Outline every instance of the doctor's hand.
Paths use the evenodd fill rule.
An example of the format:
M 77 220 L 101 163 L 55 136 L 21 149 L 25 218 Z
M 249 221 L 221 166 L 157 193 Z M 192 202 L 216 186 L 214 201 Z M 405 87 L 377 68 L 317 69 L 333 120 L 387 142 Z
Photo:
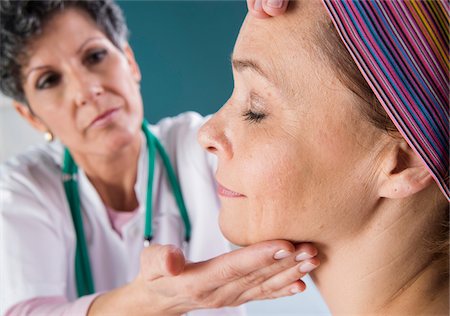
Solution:
M 141 267 L 139 276 L 132 282 L 126 286 L 100 296 L 94 301 L 88 315 L 102 314 L 163 315 L 180 315 L 192 310 L 208 308 L 218 308 L 228 306 L 236 306 L 252 300 L 269 299 L 292 295 L 301 292 L 305 289 L 305 283 L 299 279 L 318 266 L 320 261 L 316 258 L 317 250 L 311 244 L 305 243 L 294 246 L 289 242 L 279 240 L 263 242 L 239 249 L 204 262 L 192 263 L 186 263 L 182 251 L 173 246 L 153 245 L 143 251 L 141 257 Z
M 247 4 L 249 12 L 254 16 L 261 18 L 266 18 L 272 16 L 282 15 L 286 11 L 288 4 L 289 0 L 247 0 Z

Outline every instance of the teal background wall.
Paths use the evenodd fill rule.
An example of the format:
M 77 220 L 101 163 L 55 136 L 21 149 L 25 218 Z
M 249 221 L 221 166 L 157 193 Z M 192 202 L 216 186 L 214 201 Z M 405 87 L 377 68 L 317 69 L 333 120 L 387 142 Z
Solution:
M 142 73 L 141 89 L 144 101 L 145 117 L 153 123 L 166 116 L 172 116 L 187 110 L 194 110 L 204 115 L 217 111 L 229 97 L 233 87 L 230 62 L 230 57 L 238 32 L 247 12 L 245 1 L 118 1 L 124 12 L 130 32 L 129 39 Z

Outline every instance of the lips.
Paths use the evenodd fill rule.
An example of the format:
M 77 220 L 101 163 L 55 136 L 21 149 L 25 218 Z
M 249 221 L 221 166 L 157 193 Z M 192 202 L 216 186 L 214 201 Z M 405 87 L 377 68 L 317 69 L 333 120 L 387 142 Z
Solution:
M 245 196 L 239 193 L 233 191 L 223 186 L 219 183 L 218 184 L 217 191 L 219 195 L 224 197 L 231 198 L 236 198 L 245 197 Z
M 97 116 L 89 125 L 89 127 L 101 127 L 105 126 L 111 122 L 114 118 L 115 114 L 118 112 L 119 108 L 115 108 L 108 110 Z

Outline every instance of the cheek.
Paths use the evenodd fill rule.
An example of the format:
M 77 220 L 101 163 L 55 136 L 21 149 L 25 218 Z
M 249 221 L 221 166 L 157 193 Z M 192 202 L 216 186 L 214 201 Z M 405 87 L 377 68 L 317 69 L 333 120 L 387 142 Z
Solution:
M 293 152 L 274 149 L 270 154 L 267 154 L 258 159 L 259 164 L 253 166 L 256 168 L 249 168 L 247 177 L 251 178 L 249 191 L 253 200 L 265 205 L 277 204 L 281 206 L 288 201 L 293 201 L 294 192 L 302 192 L 302 183 L 301 179 L 303 178 L 302 171 L 300 167 L 301 163 L 293 153 Z M 264 216 L 270 216 L 273 214 L 264 214 Z
M 247 198 L 238 204 L 232 201 L 224 201 L 220 224 L 223 232 L 232 242 L 242 245 L 270 239 L 291 238 L 295 237 L 296 225 L 290 225 L 293 221 L 297 221 L 300 214 L 297 207 L 301 198 L 305 183 L 304 178 L 304 170 L 299 167 L 303 164 L 299 161 L 297 149 L 291 144 L 279 143 L 260 146 L 259 152 L 246 157 L 236 158 L 237 161 L 246 162 L 241 164 L 241 180 Z M 247 152 L 254 152 L 250 147 Z
M 76 128 L 76 123 L 70 109 L 66 104 L 51 102 L 47 102 L 44 100 L 39 100 L 39 104 L 44 104 L 50 106 L 42 106 L 38 109 L 35 110 L 35 113 L 51 132 L 56 136 L 61 139 L 74 138 L 73 132 Z
M 116 56 L 116 57 L 112 64 L 114 64 L 110 67 L 111 71 L 107 77 L 111 79 L 110 85 L 115 87 L 115 89 L 119 89 L 118 93 L 125 97 L 129 99 L 129 106 L 132 106 L 136 104 L 140 98 L 140 90 L 139 81 L 136 77 L 126 60 L 120 56 Z
M 274 155 L 269 159 L 263 159 L 269 162 L 265 167 L 266 173 L 259 183 L 259 190 L 255 194 L 253 201 L 259 205 L 259 212 L 258 215 L 261 226 L 263 227 L 268 238 L 291 238 L 294 234 L 291 223 L 296 221 L 301 215 L 301 209 L 299 206 L 305 198 L 304 193 L 309 180 L 308 177 L 308 169 L 304 168 L 305 164 L 301 159 L 295 147 L 291 145 L 286 145 L 284 152 L 281 147 L 273 151 Z

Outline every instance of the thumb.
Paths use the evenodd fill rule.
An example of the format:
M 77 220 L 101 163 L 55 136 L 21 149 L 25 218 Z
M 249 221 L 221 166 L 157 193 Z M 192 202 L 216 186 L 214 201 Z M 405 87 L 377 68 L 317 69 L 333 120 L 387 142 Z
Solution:
M 247 0 L 247 6 L 250 13 L 254 16 L 258 18 L 266 18 L 272 16 L 276 16 L 284 14 L 286 10 L 290 0 Z
M 185 258 L 183 252 L 177 247 L 173 245 L 164 245 L 154 244 L 142 250 L 140 259 L 141 268 L 140 266 L 141 273 L 145 280 L 153 280 L 163 276 L 174 276 L 183 272 L 185 265 Z
M 276 16 L 281 15 L 286 11 L 288 4 L 289 0 L 262 0 L 262 6 L 263 10 L 267 15 L 272 16 Z

